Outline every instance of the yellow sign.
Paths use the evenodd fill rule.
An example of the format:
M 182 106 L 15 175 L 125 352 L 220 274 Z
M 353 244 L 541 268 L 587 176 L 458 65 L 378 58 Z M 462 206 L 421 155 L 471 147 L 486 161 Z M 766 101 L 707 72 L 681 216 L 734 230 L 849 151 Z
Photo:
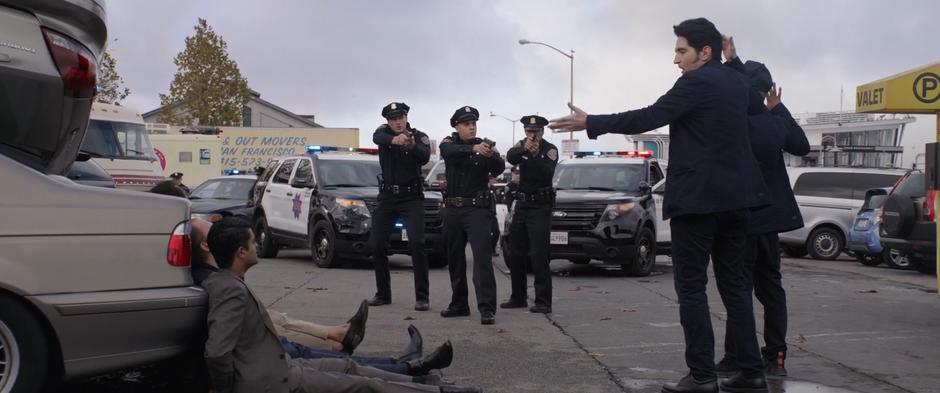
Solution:
M 258 128 L 222 127 L 221 162 L 223 170 L 229 169 L 250 170 L 257 166 L 266 166 L 272 159 L 283 156 L 305 154 L 307 145 L 317 145 L 358 147 L 358 129 L 352 128 Z
M 895 113 L 928 114 L 940 113 L 940 69 L 940 62 L 938 62 L 859 86 L 856 90 L 856 112 L 879 113 Z

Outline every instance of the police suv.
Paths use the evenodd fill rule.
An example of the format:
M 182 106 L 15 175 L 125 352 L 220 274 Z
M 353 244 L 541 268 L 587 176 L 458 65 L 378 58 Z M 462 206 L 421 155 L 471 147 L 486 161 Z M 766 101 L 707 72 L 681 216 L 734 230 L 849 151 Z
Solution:
M 254 227 L 259 257 L 274 258 L 283 247 L 310 248 L 313 262 L 321 267 L 336 267 L 346 258 L 363 259 L 369 256 L 370 250 L 367 244 L 372 223 L 371 213 L 376 208 L 378 192 L 378 177 L 381 171 L 376 149 L 359 149 L 325 146 L 307 146 L 308 155 L 281 157 L 269 163 L 255 187 L 255 202 Z M 442 200 L 439 194 L 425 191 L 425 243 L 430 267 L 440 267 L 446 265 L 441 237 L 442 222 L 439 207 Z M 407 230 L 400 219 L 389 239 L 389 254 L 408 254 Z
M 607 264 L 620 265 L 626 275 L 633 276 L 648 276 L 655 263 L 657 249 L 668 250 L 670 236 L 668 224 L 662 220 L 662 199 L 665 188 L 665 164 L 651 157 L 651 151 L 593 152 L 575 152 L 575 157 L 560 162 L 556 168 L 553 183 L 557 193 L 551 221 L 550 244 L 552 259 L 567 259 L 576 264 L 586 264 L 595 259 Z M 512 217 L 514 209 L 511 209 L 507 221 L 507 230 Z M 510 252 L 504 237 L 503 252 Z

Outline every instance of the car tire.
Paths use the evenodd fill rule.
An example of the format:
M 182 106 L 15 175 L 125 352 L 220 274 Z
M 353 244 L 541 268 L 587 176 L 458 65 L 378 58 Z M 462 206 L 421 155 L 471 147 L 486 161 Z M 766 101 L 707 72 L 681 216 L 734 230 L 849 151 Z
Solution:
M 315 223 L 309 232 L 308 237 L 310 243 L 311 255 L 313 261 L 318 267 L 325 268 L 332 268 L 338 266 L 340 261 L 336 254 L 335 239 L 335 234 L 331 224 L 326 220 L 321 219 Z
M 909 268 L 911 264 L 909 257 L 902 251 L 885 247 L 882 253 L 882 260 L 885 265 L 891 268 L 905 270 Z
M 792 258 L 802 258 L 808 254 L 807 247 L 803 246 L 781 245 L 780 247 L 785 255 Z
M 0 392 L 27 393 L 40 392 L 49 371 L 49 349 L 47 341 L 43 334 L 43 329 L 30 310 L 14 299 L 0 295 L 0 364 L 4 364 L 0 370 Z
M 856 259 L 862 264 L 866 266 L 877 266 L 883 262 L 883 258 L 881 254 L 869 254 L 860 252 L 856 252 L 855 255 Z
M 445 256 L 438 254 L 428 254 L 427 259 L 429 268 L 443 268 L 447 266 L 448 262 Z
M 919 258 L 909 257 L 910 267 L 919 272 L 925 274 L 936 275 L 936 263 Z
M 627 276 L 636 277 L 648 276 L 651 272 L 655 262 L 657 248 L 653 232 L 647 227 L 643 227 L 637 234 L 635 241 L 634 254 L 630 262 L 621 265 L 622 270 Z
M 826 260 L 834 260 L 841 254 L 845 245 L 845 238 L 839 230 L 829 227 L 822 227 L 814 230 L 811 234 L 807 242 L 807 251 L 810 256 L 815 259 Z
M 916 220 L 915 215 L 915 206 L 913 200 L 908 196 L 891 194 L 884 203 L 883 210 L 881 228 L 888 237 L 895 238 L 906 238 L 910 233 Z
M 273 258 L 277 256 L 279 249 L 273 237 L 269 228 L 265 217 L 261 216 L 256 220 L 254 228 L 255 232 L 257 255 L 261 258 Z

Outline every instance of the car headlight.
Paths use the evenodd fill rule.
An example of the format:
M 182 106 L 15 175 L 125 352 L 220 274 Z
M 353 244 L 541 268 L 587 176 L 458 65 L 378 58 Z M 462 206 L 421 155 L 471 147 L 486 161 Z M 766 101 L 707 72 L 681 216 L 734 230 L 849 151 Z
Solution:
M 635 204 L 633 203 L 621 203 L 617 204 L 608 204 L 606 208 L 601 217 L 601 221 L 610 221 L 616 219 L 616 218 L 629 212 L 634 208 Z
M 866 230 L 870 228 L 871 226 L 871 222 L 868 218 L 864 218 L 858 220 L 855 225 L 855 229 L 860 230 Z
M 328 208 L 336 223 L 340 232 L 360 234 L 368 232 L 371 225 L 371 214 L 365 201 L 357 199 L 336 198 L 334 204 Z
M 222 219 L 222 215 L 218 213 L 191 213 L 191 219 L 200 219 L 205 220 L 211 222 L 216 222 Z

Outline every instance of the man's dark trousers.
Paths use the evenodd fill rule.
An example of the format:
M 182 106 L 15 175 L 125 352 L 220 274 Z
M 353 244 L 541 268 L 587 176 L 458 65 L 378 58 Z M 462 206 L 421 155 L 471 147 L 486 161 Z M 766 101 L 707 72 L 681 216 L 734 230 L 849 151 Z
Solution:
M 429 283 L 427 255 L 424 242 L 424 199 L 399 200 L 388 199 L 379 201 L 373 213 L 373 228 L 371 229 L 370 244 L 376 279 L 377 296 L 382 299 L 391 301 L 391 295 L 390 274 L 387 253 L 387 242 L 397 217 L 402 217 L 407 232 L 412 260 L 414 275 L 416 301 L 429 301 Z
M 712 257 L 718 290 L 727 311 L 728 324 L 735 326 L 733 335 L 738 363 L 746 377 L 762 375 L 762 362 L 757 342 L 750 289 L 742 267 L 749 216 L 748 208 L 715 213 L 680 215 L 671 219 L 672 253 L 675 284 L 680 306 L 680 321 L 684 331 L 686 346 L 685 359 L 693 377 L 700 381 L 716 379 L 714 357 L 714 337 L 706 292 L 709 255 Z
M 527 294 L 527 280 L 525 267 L 526 261 L 531 261 L 534 276 L 535 298 L 535 304 L 551 307 L 552 303 L 552 288 L 550 264 L 550 232 L 552 205 L 548 204 L 531 205 L 518 202 L 510 226 L 509 240 L 513 255 L 509 262 L 512 286 L 512 300 L 525 302 Z
M 406 364 L 397 362 L 394 358 L 390 358 L 351 356 L 347 355 L 341 352 L 326 350 L 321 350 L 308 347 L 298 343 L 292 342 L 283 337 L 279 337 L 282 347 L 290 358 L 299 359 L 316 359 L 337 358 L 341 359 L 350 358 L 358 364 L 364 366 L 370 366 L 382 370 L 399 374 L 407 374 L 409 368 Z
M 786 353 L 787 349 L 785 338 L 787 329 L 787 311 L 786 294 L 782 285 L 781 264 L 779 250 L 779 240 L 777 232 L 758 235 L 748 235 L 743 266 L 746 277 L 753 277 L 753 287 L 754 293 L 764 308 L 764 338 L 766 345 L 764 352 L 775 357 L 780 352 Z M 725 356 L 734 359 L 735 349 L 730 330 L 733 326 L 729 325 L 726 330 L 725 347 Z
M 448 260 L 448 265 L 452 287 L 452 298 L 449 308 L 456 309 L 464 309 L 469 308 L 468 299 L 468 287 L 466 275 L 467 262 L 465 252 L 466 246 L 469 240 L 474 260 L 473 267 L 473 281 L 478 304 L 477 308 L 481 313 L 485 312 L 496 313 L 496 285 L 492 262 L 492 242 L 490 232 L 495 215 L 488 207 L 462 207 L 448 206 L 443 211 L 443 232 Z

